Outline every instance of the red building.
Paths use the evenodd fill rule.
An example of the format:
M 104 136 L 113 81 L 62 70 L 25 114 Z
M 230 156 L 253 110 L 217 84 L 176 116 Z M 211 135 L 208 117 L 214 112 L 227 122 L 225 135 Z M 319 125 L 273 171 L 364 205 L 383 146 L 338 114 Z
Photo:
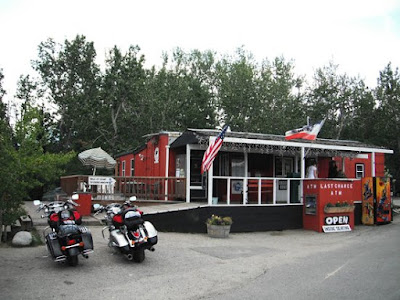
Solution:
M 143 177 L 148 176 L 167 177 L 175 175 L 175 155 L 170 154 L 169 148 L 170 144 L 181 134 L 176 132 L 159 132 L 161 133 L 145 135 L 146 143 L 142 146 L 135 150 L 119 154 L 115 158 L 118 163 L 116 176 L 128 177 L 133 176 Z
M 124 188 L 130 184 L 136 187 L 128 189 L 133 194 L 142 188 L 138 184 L 146 185 L 147 198 L 153 196 L 160 200 L 177 200 L 200 203 L 209 207 L 229 208 L 229 214 L 233 215 L 232 208 L 254 207 L 258 210 L 252 212 L 252 217 L 265 210 L 275 218 L 281 218 L 279 228 L 295 228 L 303 221 L 304 187 L 311 179 L 306 179 L 306 170 L 310 160 L 316 160 L 319 175 L 318 180 L 328 179 L 329 163 L 334 160 L 342 174 L 341 178 L 329 178 L 331 180 L 351 182 L 354 197 L 350 201 L 356 205 L 356 215 L 361 213 L 361 178 L 384 176 L 384 167 L 385 155 L 393 153 L 392 150 L 355 141 L 348 141 L 321 139 L 315 141 L 301 140 L 285 140 L 285 136 L 236 132 L 227 132 L 222 147 L 209 171 L 205 175 L 200 174 L 202 157 L 210 142 L 214 140 L 220 131 L 201 129 L 189 129 L 182 133 L 172 132 L 162 132 L 146 136 L 146 143 L 140 148 L 128 153 L 124 153 L 116 157 L 118 164 L 118 174 L 121 178 L 134 177 L 125 181 Z M 145 178 L 157 178 L 157 182 L 145 183 Z M 256 227 L 262 230 L 263 226 Z

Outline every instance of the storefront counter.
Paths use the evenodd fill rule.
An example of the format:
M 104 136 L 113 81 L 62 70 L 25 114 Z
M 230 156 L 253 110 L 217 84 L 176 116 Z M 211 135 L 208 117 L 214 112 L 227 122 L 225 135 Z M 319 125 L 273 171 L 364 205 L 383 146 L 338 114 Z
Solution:
M 333 180 L 311 179 L 309 180 L 304 180 L 303 185 L 304 206 L 303 209 L 303 228 L 320 232 L 332 232 L 349 231 L 354 228 L 354 201 L 358 199 L 355 194 L 359 188 L 357 184 L 350 180 Z

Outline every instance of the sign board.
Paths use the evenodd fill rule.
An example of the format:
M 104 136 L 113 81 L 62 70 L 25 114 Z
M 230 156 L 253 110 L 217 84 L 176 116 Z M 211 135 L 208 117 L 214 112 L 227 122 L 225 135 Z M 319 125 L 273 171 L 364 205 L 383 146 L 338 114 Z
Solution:
M 351 231 L 351 229 L 350 225 L 346 224 L 348 225 L 335 225 L 329 226 L 331 225 L 326 226 L 322 226 L 323 230 L 325 233 L 338 232 L 344 232 Z
M 232 193 L 233 194 L 241 194 L 243 191 L 243 180 L 233 180 L 231 181 L 232 187 L 231 189 Z
M 111 177 L 97 176 L 89 176 L 88 180 L 88 184 L 91 185 L 110 185 L 115 184 L 116 180 Z

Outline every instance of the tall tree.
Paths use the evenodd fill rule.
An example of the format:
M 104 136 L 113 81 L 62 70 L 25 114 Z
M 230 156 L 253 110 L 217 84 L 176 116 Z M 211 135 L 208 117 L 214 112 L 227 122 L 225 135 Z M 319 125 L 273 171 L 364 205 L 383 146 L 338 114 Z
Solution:
M 19 161 L 17 157 L 13 138 L 12 129 L 9 122 L 9 118 L 7 114 L 7 107 L 3 102 L 3 96 L 5 95 L 5 91 L 3 88 L 3 81 L 4 77 L 2 69 L 0 69 L 0 166 L 0 179 L 1 183 L 0 188 L 0 243 L 2 242 L 3 230 L 3 225 L 10 225 L 16 220 L 21 213 L 21 208 L 22 198 L 24 194 L 24 190 L 21 182 L 20 181 L 19 174 L 22 169 Z
M 99 66 L 95 63 L 96 53 L 94 46 L 92 42 L 87 42 L 85 36 L 78 36 L 71 42 L 66 40 L 64 45 L 56 44 L 51 38 L 39 45 L 39 57 L 33 64 L 34 69 L 40 74 L 42 82 L 50 101 L 56 105 L 58 120 L 57 132 L 53 132 L 57 137 L 59 145 L 59 150 L 63 149 L 79 151 L 90 146 L 95 138 L 98 125 L 98 117 L 100 102 L 98 95 L 100 84 L 100 71 Z
M 345 126 L 350 122 L 354 108 L 354 87 L 356 80 L 347 76 L 346 74 L 338 75 L 337 72 L 339 67 L 331 62 L 328 66 L 325 66 L 316 70 L 313 83 L 310 88 L 307 98 L 308 112 L 310 117 L 315 120 L 326 118 L 325 124 L 321 132 L 322 136 L 337 139 L 341 139 Z
M 239 131 L 254 131 L 251 120 L 261 109 L 261 104 L 257 96 L 255 79 L 257 76 L 257 66 L 251 53 L 247 53 L 243 48 L 237 50 L 235 58 L 226 56 L 217 64 L 217 71 L 218 81 L 217 85 L 218 95 L 218 105 L 226 123 L 231 125 L 232 130 Z
M 126 54 L 122 54 L 120 50 L 116 47 L 111 50 L 106 61 L 106 69 L 102 84 L 102 90 L 101 95 L 102 103 L 102 117 L 100 121 L 99 136 L 102 138 L 105 149 L 109 149 L 111 153 L 114 153 L 131 148 L 143 132 L 140 131 L 143 121 L 147 119 L 145 114 L 143 114 L 143 93 L 146 77 L 145 71 L 143 65 L 145 61 L 144 56 L 139 54 L 140 48 L 137 46 L 131 46 Z
M 261 104 L 260 111 L 255 113 L 256 118 L 254 121 L 258 129 L 265 133 L 279 134 L 283 134 L 288 130 L 296 128 L 302 125 L 305 121 L 304 100 L 301 90 L 303 83 L 303 78 L 295 75 L 293 62 L 287 61 L 282 57 L 277 57 L 271 62 L 265 60 L 261 67 L 260 74 L 257 80 L 257 96 L 258 100 Z
M 387 167 L 389 168 L 389 172 L 397 179 L 396 183 L 396 191 L 400 190 L 400 138 L 398 134 L 400 127 L 400 75 L 398 67 L 394 69 L 390 62 L 380 73 L 376 90 L 376 100 L 378 104 L 377 111 L 374 115 L 373 123 L 377 138 L 377 143 L 380 145 L 385 146 L 394 150 L 394 155 L 387 156 Z

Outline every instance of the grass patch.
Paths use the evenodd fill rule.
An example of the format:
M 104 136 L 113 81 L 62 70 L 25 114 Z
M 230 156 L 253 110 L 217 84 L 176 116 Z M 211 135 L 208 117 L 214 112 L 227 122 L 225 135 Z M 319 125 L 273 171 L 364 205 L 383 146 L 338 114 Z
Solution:
M 41 233 L 38 232 L 36 228 L 33 228 L 31 232 L 32 236 L 32 241 L 31 246 L 39 246 L 44 245 L 44 243 L 41 238 Z

